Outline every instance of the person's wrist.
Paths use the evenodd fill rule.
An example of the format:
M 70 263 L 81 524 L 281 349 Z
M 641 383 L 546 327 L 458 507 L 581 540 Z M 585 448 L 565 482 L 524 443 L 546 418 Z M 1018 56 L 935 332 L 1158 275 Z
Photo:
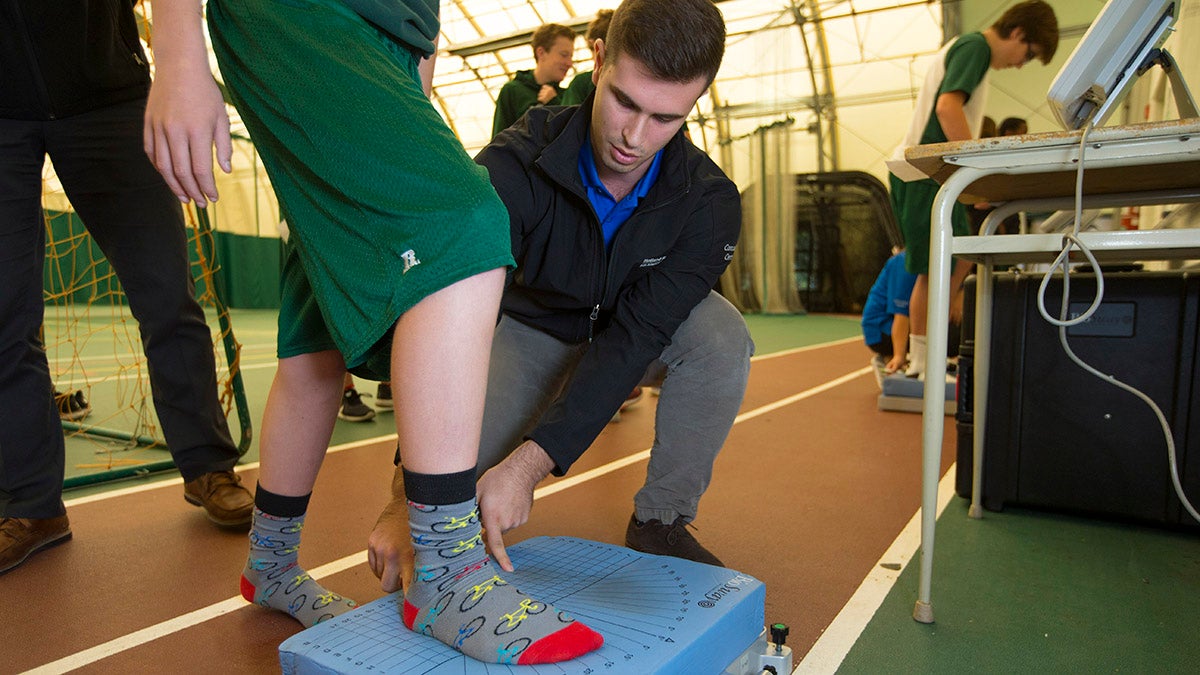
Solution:
M 551 473 L 554 467 L 554 461 L 540 445 L 532 440 L 526 440 L 514 455 L 515 464 L 530 487 L 535 485 Z

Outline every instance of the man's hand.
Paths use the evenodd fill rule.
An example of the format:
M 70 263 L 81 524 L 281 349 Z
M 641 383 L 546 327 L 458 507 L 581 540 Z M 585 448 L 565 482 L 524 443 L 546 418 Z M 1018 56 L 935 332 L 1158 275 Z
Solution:
M 542 84 L 537 96 L 537 100 L 543 105 L 548 103 L 557 96 L 557 91 L 551 84 Z
M 896 355 L 885 365 L 884 369 L 886 373 L 891 374 L 896 372 L 905 365 L 907 359 L 905 355 Z
M 385 507 L 368 539 L 368 562 L 372 571 L 381 581 L 382 590 L 389 593 L 408 587 L 412 579 L 414 568 L 414 557 L 408 520 L 408 509 L 406 500 L 394 500 Z
M 213 170 L 213 148 L 215 144 L 217 160 L 224 172 L 231 172 L 231 141 L 229 120 L 221 93 L 210 73 L 206 70 L 187 77 L 174 77 L 163 71 L 154 79 L 147 104 L 144 127 L 144 150 L 159 171 L 174 194 L 184 203 L 194 200 L 201 209 L 218 199 Z
M 401 467 L 396 467 L 392 485 L 392 501 L 384 508 L 368 540 L 368 562 L 373 573 L 380 579 L 383 590 L 390 593 L 408 587 L 411 582 L 414 569 L 414 556 L 408 519 L 408 509 Z
M 503 570 L 510 572 L 514 569 L 505 549 L 502 534 L 527 522 L 532 505 L 534 488 L 554 468 L 554 462 L 538 444 L 531 440 L 525 442 L 503 461 L 485 473 L 477 482 L 477 493 L 487 549 Z

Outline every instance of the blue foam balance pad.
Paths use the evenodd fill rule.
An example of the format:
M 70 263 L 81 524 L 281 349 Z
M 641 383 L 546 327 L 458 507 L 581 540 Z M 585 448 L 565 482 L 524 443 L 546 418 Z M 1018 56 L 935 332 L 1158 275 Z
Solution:
M 882 378 L 882 391 L 878 398 L 878 410 L 921 413 L 923 410 L 924 380 L 907 377 L 902 373 L 894 373 Z M 948 373 L 946 377 L 945 392 L 945 415 L 951 415 L 956 413 L 956 375 Z
M 397 592 L 294 635 L 279 646 L 283 673 L 398 673 L 426 675 L 524 673 L 553 675 L 720 673 L 753 644 L 764 629 L 765 587 L 760 581 L 735 571 L 676 558 L 643 554 L 620 546 L 567 537 L 536 537 L 511 546 L 508 551 L 517 571 L 497 573 L 533 598 L 549 602 L 601 633 L 605 641 L 601 649 L 568 662 L 530 666 L 487 664 L 467 657 L 434 639 L 405 629 L 401 620 L 402 597 Z

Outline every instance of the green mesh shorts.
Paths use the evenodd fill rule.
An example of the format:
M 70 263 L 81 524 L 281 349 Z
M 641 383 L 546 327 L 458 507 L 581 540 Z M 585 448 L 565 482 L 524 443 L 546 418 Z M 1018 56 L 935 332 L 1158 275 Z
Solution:
M 277 356 L 281 358 L 337 348 L 354 374 L 375 379 L 389 379 L 390 333 L 399 317 L 427 295 L 466 278 L 513 263 L 507 213 L 483 169 L 475 164 L 422 92 L 418 71 L 419 55 L 385 35 L 335 0 L 212 0 L 207 11 L 213 45 L 226 84 L 262 158 L 290 230 L 282 275 Z
M 941 185 L 932 179 L 928 179 L 906 182 L 889 173 L 890 197 L 895 216 L 901 229 L 906 249 L 906 271 L 916 274 L 928 274 L 931 228 L 931 212 L 934 200 Z M 964 205 L 956 202 L 952 211 L 952 227 L 955 235 L 966 235 L 970 233 L 970 224 Z

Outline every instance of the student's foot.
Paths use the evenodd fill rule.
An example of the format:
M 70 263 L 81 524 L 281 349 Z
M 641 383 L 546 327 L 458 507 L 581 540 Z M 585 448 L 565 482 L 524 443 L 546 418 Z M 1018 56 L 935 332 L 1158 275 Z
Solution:
M 355 388 L 350 388 L 345 390 L 342 401 L 342 405 L 338 414 L 339 419 L 352 422 L 363 422 L 371 420 L 376 414 L 375 410 L 363 403 L 360 395 Z
M 307 628 L 351 610 L 358 606 L 354 601 L 329 591 L 312 578 L 297 562 L 304 516 L 288 517 L 273 516 L 255 508 L 250 536 L 250 553 L 240 581 L 240 588 L 243 598 L 255 604 L 287 613 Z
M 486 552 L 482 541 L 477 505 L 472 501 L 447 505 L 427 505 L 409 501 L 409 521 L 416 564 L 413 582 L 406 589 L 403 613 L 404 626 L 415 632 L 430 636 L 477 660 L 508 665 L 529 665 L 569 660 L 599 648 L 604 643 L 601 635 L 553 606 L 524 594 L 500 577 Z
M 77 421 L 86 418 L 93 410 L 80 389 L 70 393 L 64 393 L 54 390 L 54 398 L 62 420 L 71 421 Z
M 723 563 L 714 555 L 698 542 L 688 530 L 683 516 L 679 516 L 673 523 L 665 524 L 655 519 L 641 523 L 632 515 L 627 528 L 625 545 L 633 550 L 650 554 L 671 556 L 711 565 L 724 567 Z
M 33 554 L 69 540 L 72 535 L 66 514 L 57 517 L 42 519 L 12 518 L 0 518 L 0 575 L 19 566 Z
M 375 398 L 375 407 L 380 410 L 392 410 L 394 406 L 392 394 L 392 390 L 389 383 L 381 382 L 378 386 Z

